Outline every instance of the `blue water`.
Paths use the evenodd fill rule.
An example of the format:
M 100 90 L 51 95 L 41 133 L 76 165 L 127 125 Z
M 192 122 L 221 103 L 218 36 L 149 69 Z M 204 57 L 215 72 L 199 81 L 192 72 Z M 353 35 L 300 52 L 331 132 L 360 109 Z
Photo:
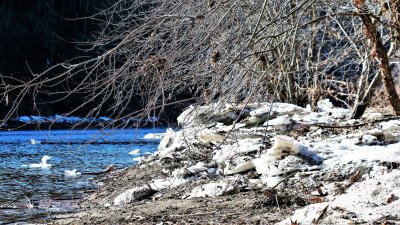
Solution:
M 165 128 L 157 129 L 92 130 L 78 130 L 72 131 L 68 130 L 20 131 L 0 132 L 0 223 L 23 221 L 27 222 L 50 212 L 41 206 L 43 202 L 81 198 L 85 192 L 94 188 L 92 183 L 93 175 L 82 175 L 74 177 L 67 177 L 63 171 L 76 169 L 81 172 L 96 172 L 104 170 L 107 166 L 114 165 L 118 168 L 124 168 L 135 164 L 134 158 L 141 155 L 134 156 L 127 154 L 133 150 L 139 148 L 142 154 L 147 153 L 154 153 L 159 141 L 143 140 L 144 135 L 148 133 L 160 133 L 165 132 Z M 32 168 L 28 166 L 34 163 L 40 163 L 44 154 L 51 157 L 47 162 L 52 167 L 46 168 Z M 23 209 L 28 202 L 28 198 L 31 203 L 36 203 L 35 209 Z M 41 144 L 31 144 L 31 138 L 40 143 Z M 10 206 L 17 209 L 9 209 L 5 206 Z

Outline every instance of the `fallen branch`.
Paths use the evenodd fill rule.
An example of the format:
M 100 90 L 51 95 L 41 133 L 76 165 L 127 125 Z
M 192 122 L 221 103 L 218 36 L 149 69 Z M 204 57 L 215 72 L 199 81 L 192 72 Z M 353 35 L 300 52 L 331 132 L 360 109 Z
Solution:
M 388 121 L 400 119 L 400 117 L 389 117 L 391 118 L 386 118 L 374 120 L 375 121 L 366 122 L 358 124 L 350 125 L 341 125 L 343 126 L 336 125 L 318 124 L 310 124 L 310 126 L 315 126 L 321 128 L 330 128 L 334 129 L 351 128 L 355 128 L 364 126 L 369 125 L 370 125 L 381 122 L 386 122 Z

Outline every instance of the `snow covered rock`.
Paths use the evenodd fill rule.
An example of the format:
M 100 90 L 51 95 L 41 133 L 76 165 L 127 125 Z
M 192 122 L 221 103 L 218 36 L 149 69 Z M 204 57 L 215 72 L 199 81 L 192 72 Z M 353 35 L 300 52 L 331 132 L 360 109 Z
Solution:
M 230 180 L 223 180 L 219 182 L 213 182 L 203 185 L 195 187 L 191 192 L 188 198 L 189 199 L 193 198 L 206 197 L 214 197 L 228 194 L 237 192 L 240 186 L 238 180 L 234 179 Z
M 213 152 L 215 153 L 213 159 L 217 162 L 223 162 L 227 160 L 235 157 L 240 154 L 241 155 L 259 151 L 264 146 L 261 138 L 252 139 L 250 138 L 246 138 L 244 139 L 240 139 L 233 143 L 222 145 L 220 149 L 217 149 Z
M 169 156 L 176 151 L 181 150 L 185 148 L 183 137 L 183 132 L 182 130 L 175 132 L 171 129 L 168 129 L 165 135 L 161 141 L 160 142 L 157 153 L 160 158 L 165 158 L 163 157 Z
M 199 106 L 191 106 L 188 108 L 177 117 L 177 120 L 178 124 L 182 126 L 187 127 L 195 125 L 204 125 L 207 117 L 209 118 L 210 115 L 218 108 L 220 108 L 218 104 L 213 104 L 215 105 Z
M 114 205 L 123 205 L 128 204 L 135 201 L 138 201 L 149 196 L 153 195 L 156 191 L 149 186 L 150 185 L 144 185 L 146 186 L 137 187 L 130 189 L 117 196 L 114 200 Z
M 198 138 L 200 142 L 205 143 L 203 144 L 211 143 L 215 145 L 224 141 L 225 140 L 225 136 L 218 134 L 215 133 L 210 131 L 209 129 L 206 129 L 201 131 L 197 134 L 197 138 Z
M 149 183 L 149 186 L 154 190 L 159 191 L 166 188 L 171 188 L 176 187 L 187 184 L 194 180 L 197 177 L 193 177 L 195 176 L 185 178 L 176 176 L 176 177 L 164 179 L 156 179 Z
M 292 221 L 295 222 L 296 220 L 298 224 L 315 224 L 315 221 L 320 217 L 321 213 L 329 207 L 329 203 L 316 203 L 318 204 L 313 204 L 300 209 L 296 210 L 294 214 L 288 218 L 276 224 L 277 225 L 282 225 L 293 224 Z
M 239 173 L 248 171 L 254 169 L 255 167 L 254 163 L 251 161 L 247 161 L 238 165 L 234 168 L 225 172 L 225 175 L 229 175 Z

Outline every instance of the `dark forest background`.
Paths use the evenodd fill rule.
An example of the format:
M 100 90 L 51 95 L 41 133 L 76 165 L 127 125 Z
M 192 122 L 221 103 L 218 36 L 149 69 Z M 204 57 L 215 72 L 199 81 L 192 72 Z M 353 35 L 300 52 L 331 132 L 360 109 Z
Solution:
M 75 62 L 92 57 L 97 57 L 99 49 L 88 51 L 91 46 L 90 42 L 96 40 L 103 28 L 104 23 L 101 12 L 116 3 L 116 0 L 3 0 L 0 3 L 0 72 L 1 76 L 8 76 L 24 81 L 32 80 L 34 75 L 42 72 L 58 63 L 69 61 Z M 53 90 L 49 88 L 49 94 L 41 93 L 28 93 L 22 100 L 12 117 L 17 117 L 23 115 L 36 115 L 49 116 L 72 112 L 72 115 L 85 116 L 94 108 L 102 104 L 97 116 L 112 116 L 108 106 L 114 103 L 114 99 L 96 99 L 82 107 L 80 107 L 87 97 L 83 94 L 74 93 L 65 98 L 61 95 L 54 93 L 61 90 L 57 86 Z M 10 104 L 0 103 L 0 117 L 4 118 L 8 111 L 13 108 L 12 102 L 16 102 L 19 91 L 14 91 L 8 96 Z M 124 110 L 123 114 L 128 114 L 141 109 L 145 103 L 140 97 L 134 97 Z M 174 121 L 180 111 L 175 107 L 165 107 L 160 116 L 164 116 L 164 121 Z M 57 75 L 57 70 L 53 70 L 45 75 L 51 77 Z M 180 93 L 177 98 L 188 98 L 185 93 Z M 78 76 L 81 80 L 87 74 L 83 73 Z
M 96 31 L 100 29 L 98 23 L 88 18 L 113 3 L 113 1 L 85 0 L 1 0 L 0 6 L 0 74 L 7 76 L 11 76 L 20 80 L 27 80 L 31 79 L 34 73 L 40 73 L 52 66 L 58 63 L 84 55 L 88 56 L 96 54 L 94 52 L 86 52 L 83 43 L 93 40 L 96 35 Z M 84 96 L 74 95 L 60 102 L 37 105 L 33 106 L 33 96 L 29 95 L 25 97 L 16 114 L 21 115 L 30 115 L 34 114 L 49 115 L 59 114 L 68 112 L 75 108 L 80 104 Z M 58 96 L 51 96 L 41 95 L 37 97 L 37 102 L 45 102 L 50 101 Z M 4 115 L 10 106 L 2 104 L 1 114 Z M 86 107 L 74 113 L 84 115 L 89 109 Z M 9 97 L 11 102 L 18 93 L 12 93 Z

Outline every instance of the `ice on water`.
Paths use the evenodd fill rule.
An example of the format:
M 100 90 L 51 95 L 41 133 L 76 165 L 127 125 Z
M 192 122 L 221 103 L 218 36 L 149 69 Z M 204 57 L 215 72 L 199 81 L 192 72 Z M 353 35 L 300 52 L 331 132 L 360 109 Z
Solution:
M 52 165 L 47 163 L 47 162 L 51 157 L 46 155 L 42 157 L 41 161 L 42 162 L 37 164 L 33 163 L 35 164 L 30 164 L 30 167 L 33 168 L 48 168 L 52 166 Z

